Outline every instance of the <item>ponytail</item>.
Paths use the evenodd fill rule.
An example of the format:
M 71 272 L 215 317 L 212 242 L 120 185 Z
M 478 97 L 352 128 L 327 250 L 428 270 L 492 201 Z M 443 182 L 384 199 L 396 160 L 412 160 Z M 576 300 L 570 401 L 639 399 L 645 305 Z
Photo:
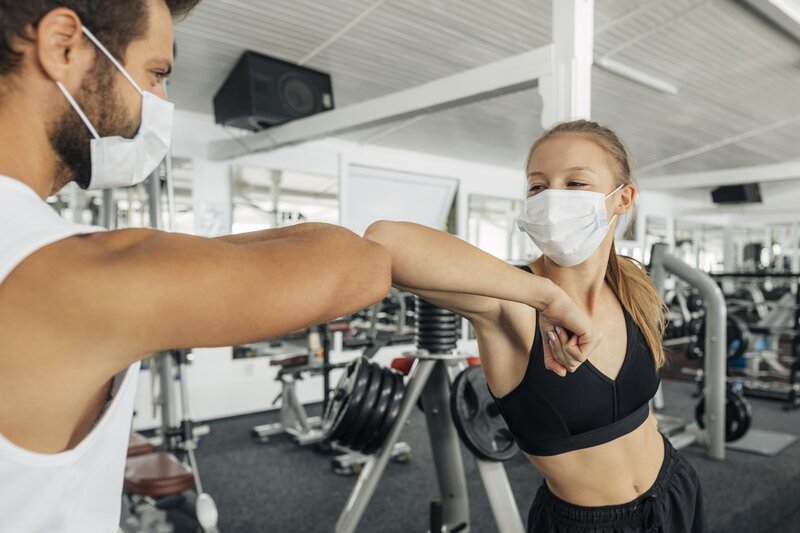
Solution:
M 667 362 L 662 342 L 666 319 L 666 307 L 642 264 L 632 258 L 625 256 L 618 256 L 612 243 L 606 274 L 605 278 L 624 308 L 639 327 L 652 354 L 656 368 L 662 367 Z

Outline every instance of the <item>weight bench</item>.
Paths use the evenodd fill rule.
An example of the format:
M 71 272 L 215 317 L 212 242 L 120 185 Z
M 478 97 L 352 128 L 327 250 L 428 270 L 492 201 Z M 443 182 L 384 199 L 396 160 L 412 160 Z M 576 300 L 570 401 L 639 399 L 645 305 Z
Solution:
M 127 458 L 124 482 L 124 490 L 129 494 L 156 499 L 181 493 L 194 487 L 194 481 L 191 469 L 178 460 L 173 454 L 165 452 L 154 452 Z
M 273 406 L 280 398 L 281 402 L 280 422 L 252 427 L 252 434 L 255 439 L 261 442 L 267 442 L 270 437 L 283 433 L 290 434 L 299 445 L 306 445 L 321 442 L 325 437 L 324 433 L 320 430 L 322 422 L 320 417 L 309 417 L 304 408 L 297 397 L 295 386 L 296 381 L 302 379 L 303 372 L 318 370 L 322 366 L 310 364 L 311 360 L 307 352 L 300 354 L 289 354 L 272 358 L 269 365 L 281 367 L 275 380 L 280 380 L 282 384 L 281 392 L 273 402 Z
M 135 432 L 130 433 L 127 456 L 128 458 L 156 452 L 155 446 L 145 437 L 139 433 Z
M 131 515 L 126 522 L 124 531 L 172 533 L 173 527 L 168 521 L 167 510 L 181 507 L 187 502 L 186 493 L 195 487 L 195 482 L 191 469 L 178 460 L 173 454 L 166 452 L 154 452 L 155 448 L 141 435 L 133 433 L 130 439 L 124 476 L 123 491 L 130 504 Z

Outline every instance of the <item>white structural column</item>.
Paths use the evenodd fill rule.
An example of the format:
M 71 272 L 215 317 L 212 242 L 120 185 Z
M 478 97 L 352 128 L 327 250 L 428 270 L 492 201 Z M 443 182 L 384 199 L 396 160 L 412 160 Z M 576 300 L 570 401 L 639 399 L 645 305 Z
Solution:
M 723 228 L 723 267 L 725 272 L 734 272 L 736 269 L 736 257 L 735 255 L 736 251 L 734 239 L 735 236 L 734 227 L 730 225 L 725 225 Z
M 790 241 L 788 249 L 790 249 L 792 253 L 791 258 L 791 272 L 796 273 L 800 273 L 800 222 L 795 221 L 792 226 L 790 237 Z
M 767 251 L 767 255 L 768 261 L 767 270 L 769 270 L 772 263 L 773 257 L 772 244 L 773 246 L 772 226 L 766 225 L 765 229 L 764 240 L 764 246 Z
M 72 221 L 77 224 L 83 224 L 84 222 L 83 217 L 84 211 L 87 206 L 87 195 L 84 190 L 80 189 L 76 183 L 72 183 L 71 185 L 69 205 L 72 215 Z
M 213 237 L 230 233 L 232 228 L 233 190 L 233 181 L 231 177 L 231 166 L 227 163 L 219 163 L 201 160 L 195 160 L 192 187 L 195 233 L 200 236 Z
M 594 40 L 594 0 L 553 0 L 553 38 L 554 70 L 552 74 L 541 78 L 539 82 L 539 89 L 543 102 L 541 120 L 543 128 L 548 128 L 557 122 L 591 117 L 591 88 Z
M 671 216 L 667 216 L 665 219 L 666 232 L 665 233 L 665 241 L 668 246 L 670 254 L 675 254 L 676 241 L 675 234 L 675 219 Z

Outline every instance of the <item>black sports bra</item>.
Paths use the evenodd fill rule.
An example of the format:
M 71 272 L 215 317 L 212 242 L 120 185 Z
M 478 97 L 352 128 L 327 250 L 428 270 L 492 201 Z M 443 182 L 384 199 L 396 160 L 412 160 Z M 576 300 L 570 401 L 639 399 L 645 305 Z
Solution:
M 639 328 L 625 310 L 627 345 L 625 358 L 615 381 L 602 373 L 587 360 L 574 372 L 562 378 L 544 367 L 543 348 L 537 312 L 535 336 L 524 379 L 513 391 L 495 401 L 518 445 L 528 454 L 538 456 L 550 456 L 607 443 L 636 429 L 645 421 L 649 413 L 649 401 L 655 394 L 661 380 L 656 370 L 651 352 Z

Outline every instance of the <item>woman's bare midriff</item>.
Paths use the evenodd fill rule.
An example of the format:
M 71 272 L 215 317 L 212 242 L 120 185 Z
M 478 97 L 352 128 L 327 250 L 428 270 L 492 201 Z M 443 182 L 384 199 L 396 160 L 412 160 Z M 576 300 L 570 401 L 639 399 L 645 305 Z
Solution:
M 563 501 L 582 506 L 601 506 L 623 504 L 634 500 L 649 490 L 656 480 L 662 464 L 665 452 L 663 438 L 658 430 L 655 418 L 651 413 L 644 423 L 633 432 L 601 445 L 553 456 L 527 456 L 543 475 L 551 492 Z

